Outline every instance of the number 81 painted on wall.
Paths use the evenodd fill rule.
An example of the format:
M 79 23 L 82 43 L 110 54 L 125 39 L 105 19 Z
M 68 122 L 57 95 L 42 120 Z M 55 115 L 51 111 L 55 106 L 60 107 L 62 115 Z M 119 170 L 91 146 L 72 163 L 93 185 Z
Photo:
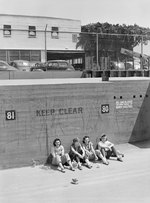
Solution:
M 8 120 L 16 120 L 16 114 L 15 110 L 8 110 L 10 111 L 5 111 L 5 119 Z

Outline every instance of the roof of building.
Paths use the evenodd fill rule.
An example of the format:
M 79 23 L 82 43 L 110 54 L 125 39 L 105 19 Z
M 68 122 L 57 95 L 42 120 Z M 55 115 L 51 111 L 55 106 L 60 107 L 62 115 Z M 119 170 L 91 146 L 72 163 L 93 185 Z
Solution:
M 17 17 L 21 17 L 34 18 L 41 18 L 45 19 L 43 18 L 48 19 L 61 19 L 69 21 L 79 21 L 80 23 L 81 20 L 74 19 L 62 18 L 55 17 L 43 16 L 39 16 L 25 15 L 24 15 L 10 14 L 0 14 L 0 18 L 2 16 L 6 16 L 10 17 L 8 16 Z

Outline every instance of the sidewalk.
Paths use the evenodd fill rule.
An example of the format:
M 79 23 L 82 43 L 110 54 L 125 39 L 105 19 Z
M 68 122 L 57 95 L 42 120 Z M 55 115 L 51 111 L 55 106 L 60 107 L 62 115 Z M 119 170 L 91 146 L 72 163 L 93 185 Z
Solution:
M 139 143 L 135 144 L 137 145 L 127 144 L 118 145 L 117 148 L 125 154 L 124 162 L 119 162 L 111 158 L 109 166 L 104 165 L 100 163 L 93 163 L 93 168 L 89 169 L 85 167 L 80 172 L 77 168 L 75 172 L 66 169 L 66 173 L 64 174 L 56 170 L 41 166 L 12 169 L 4 170 L 0 171 L 0 203 L 53 203 L 57 202 L 62 203 L 84 202 L 89 203 L 89 202 L 96 203 L 100 202 L 103 203 L 148 203 L 150 202 L 150 141 L 147 142 Z M 75 185 L 71 184 L 72 178 L 76 178 L 79 180 L 79 184 Z

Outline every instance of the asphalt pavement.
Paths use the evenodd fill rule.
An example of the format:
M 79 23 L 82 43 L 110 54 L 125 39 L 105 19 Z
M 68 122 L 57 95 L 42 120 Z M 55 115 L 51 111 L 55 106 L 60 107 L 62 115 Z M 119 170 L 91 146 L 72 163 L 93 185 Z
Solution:
M 140 142 L 142 143 L 130 144 L 121 144 L 116 147 L 125 154 L 125 156 L 122 163 L 113 158 L 109 160 L 110 164 L 107 166 L 99 162 L 93 163 L 92 169 L 89 169 L 84 166 L 82 171 L 76 168 L 75 172 L 66 169 L 66 173 L 61 172 L 55 168 L 48 167 L 43 165 L 39 165 L 21 168 L 9 169 L 0 171 L 0 203 L 53 203 L 57 202 L 62 203 L 84 202 L 89 203 L 99 203 L 97 202 L 106 203 L 150 203 L 150 141 Z M 78 180 L 78 184 L 71 184 L 73 178 Z

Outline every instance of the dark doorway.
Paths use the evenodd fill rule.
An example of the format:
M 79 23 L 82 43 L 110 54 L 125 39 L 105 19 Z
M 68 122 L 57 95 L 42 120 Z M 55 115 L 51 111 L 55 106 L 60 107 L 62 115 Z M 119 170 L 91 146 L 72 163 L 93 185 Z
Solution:
M 85 69 L 85 53 L 82 51 L 67 51 L 69 50 L 65 51 L 66 50 L 59 51 L 55 50 L 57 51 L 53 50 L 55 51 L 47 51 L 47 60 L 66 60 L 71 64 L 73 65 L 76 70 L 81 70 Z

